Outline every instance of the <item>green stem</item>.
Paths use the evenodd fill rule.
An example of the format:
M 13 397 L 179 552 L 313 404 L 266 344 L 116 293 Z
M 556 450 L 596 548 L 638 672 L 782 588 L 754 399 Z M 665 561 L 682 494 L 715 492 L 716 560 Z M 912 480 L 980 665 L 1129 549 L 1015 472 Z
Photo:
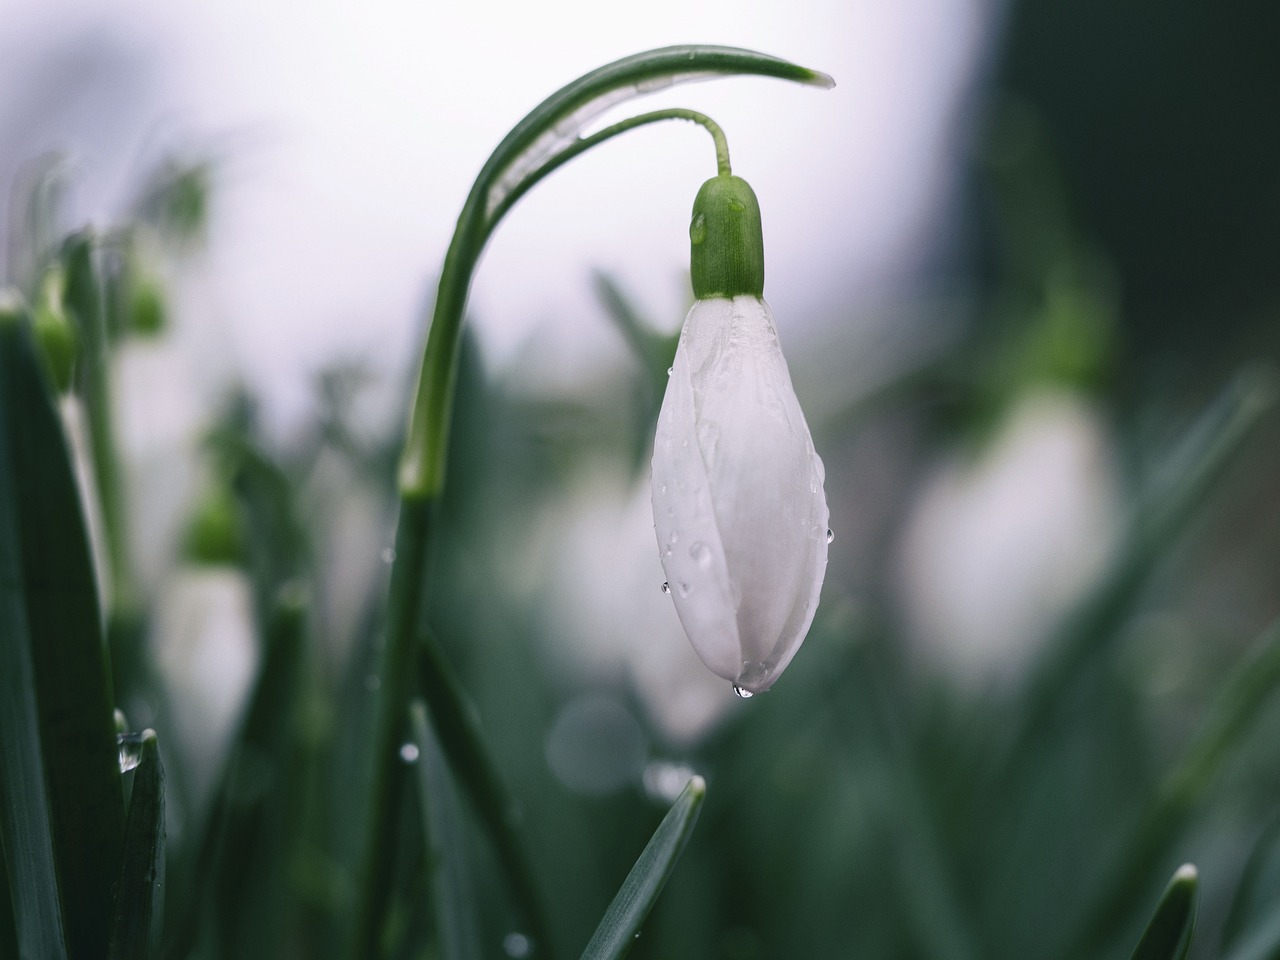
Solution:
M 652 112 L 623 120 L 587 137 L 578 139 L 529 175 L 509 192 L 495 208 L 490 218 L 486 239 L 503 216 L 535 185 L 556 169 L 588 150 L 622 133 L 657 122 L 676 119 L 691 121 L 704 127 L 714 140 L 718 175 L 731 176 L 731 170 L 728 143 L 722 129 L 714 120 L 702 113 L 684 108 L 672 108 Z

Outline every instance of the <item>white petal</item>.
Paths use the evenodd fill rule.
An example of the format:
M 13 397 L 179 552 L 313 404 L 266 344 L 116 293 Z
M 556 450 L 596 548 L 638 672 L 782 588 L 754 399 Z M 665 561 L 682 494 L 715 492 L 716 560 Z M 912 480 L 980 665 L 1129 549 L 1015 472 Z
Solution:
M 685 322 L 657 428 L 652 478 L 654 513 L 660 553 L 681 622 L 697 652 L 710 669 L 753 693 L 769 688 L 794 655 L 813 618 L 826 566 L 828 512 L 822 488 L 823 472 L 782 357 L 771 312 L 762 300 L 746 296 L 697 301 Z

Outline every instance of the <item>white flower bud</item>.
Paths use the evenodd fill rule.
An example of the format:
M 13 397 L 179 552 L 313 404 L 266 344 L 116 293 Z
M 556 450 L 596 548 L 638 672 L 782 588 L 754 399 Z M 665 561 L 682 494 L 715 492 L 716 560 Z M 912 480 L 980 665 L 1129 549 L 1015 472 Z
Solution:
M 795 655 L 813 620 L 827 563 L 829 515 L 823 488 L 824 472 L 793 388 L 768 304 L 754 295 L 697 299 L 684 324 L 657 426 L 651 479 L 655 526 L 661 559 L 680 620 L 698 655 L 713 672 L 733 682 L 736 691 L 745 696 L 768 690 Z

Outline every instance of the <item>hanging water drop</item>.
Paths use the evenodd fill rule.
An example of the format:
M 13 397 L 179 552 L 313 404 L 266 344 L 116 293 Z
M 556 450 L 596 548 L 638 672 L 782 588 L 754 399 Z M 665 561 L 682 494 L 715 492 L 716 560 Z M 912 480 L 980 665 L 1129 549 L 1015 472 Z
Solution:
M 712 566 L 713 560 L 713 555 L 710 547 L 706 544 L 699 541 L 692 545 L 690 549 L 690 555 L 701 570 L 708 570 Z
M 140 763 L 142 756 L 142 745 L 144 737 L 144 733 L 123 733 L 117 735 L 118 759 L 121 774 L 135 769 Z
M 672 376 L 674 371 L 674 367 L 668 367 L 666 372 L 668 377 Z
M 400 747 L 399 754 L 402 761 L 408 764 L 415 763 L 419 757 L 419 749 L 417 745 L 411 742 L 406 742 Z
M 832 543 L 834 539 L 834 533 L 832 529 L 828 528 L 826 532 L 826 540 L 828 544 Z
M 754 696 L 753 692 L 735 683 L 732 688 L 735 695 L 742 699 L 749 699 Z
M 664 581 L 661 586 L 661 590 L 663 594 L 671 594 L 670 582 Z

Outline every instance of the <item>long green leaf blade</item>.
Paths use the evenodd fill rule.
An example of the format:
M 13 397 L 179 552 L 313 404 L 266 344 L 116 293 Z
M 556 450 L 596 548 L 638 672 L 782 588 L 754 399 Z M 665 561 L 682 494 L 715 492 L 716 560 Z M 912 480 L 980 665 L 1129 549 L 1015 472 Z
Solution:
M 655 832 L 615 897 L 583 954 L 583 960 L 600 960 L 623 957 L 632 945 L 643 923 L 675 866 L 691 834 L 705 796 L 705 783 L 701 777 L 694 776 Z
M 0 660 L 5 666 L 0 672 L 0 841 L 13 904 L 17 945 L 21 958 L 66 957 L 40 739 L 20 540 L 21 507 L 17 487 L 19 468 L 11 440 L 19 407 L 10 396 L 17 383 L 23 350 L 20 307 L 11 301 L 0 302 Z
M 1197 905 L 1198 873 L 1193 865 L 1185 864 L 1176 871 L 1167 886 L 1153 915 L 1131 956 L 1131 960 L 1184 960 L 1190 948 L 1196 919 Z
M 431 711 L 433 728 L 459 782 L 467 794 L 490 838 L 532 935 L 545 955 L 551 952 L 550 933 L 524 846 L 518 832 L 518 808 L 492 762 L 480 732 L 475 712 L 432 635 L 423 632 L 418 645 L 418 685 Z
M 117 896 L 115 916 L 108 953 L 108 960 L 150 960 L 159 956 L 163 912 L 165 863 L 164 775 L 155 732 L 148 730 L 143 733 L 140 761 L 135 773 L 125 833 L 125 846 Z
M 8 684 L 28 684 L 38 720 L 38 740 L 67 952 L 72 959 L 100 957 L 109 935 L 113 888 L 120 865 L 124 817 L 106 653 L 102 638 L 95 580 L 79 496 L 63 431 L 28 332 L 15 314 L 0 322 L 0 444 L 5 449 L 3 580 L 6 603 L 15 630 L 5 643 L 27 643 L 30 678 L 6 675 Z M 27 693 L 5 701 L 21 708 Z M 29 734 L 24 734 L 26 751 L 33 748 Z M 16 756 L 5 763 L 22 764 Z
M 477 910 L 470 884 L 462 820 L 445 758 L 430 722 L 425 704 L 416 699 L 409 710 L 413 742 L 418 751 L 415 759 L 420 802 L 432 873 L 431 884 L 442 960 L 479 960 L 482 956 L 477 928 Z

